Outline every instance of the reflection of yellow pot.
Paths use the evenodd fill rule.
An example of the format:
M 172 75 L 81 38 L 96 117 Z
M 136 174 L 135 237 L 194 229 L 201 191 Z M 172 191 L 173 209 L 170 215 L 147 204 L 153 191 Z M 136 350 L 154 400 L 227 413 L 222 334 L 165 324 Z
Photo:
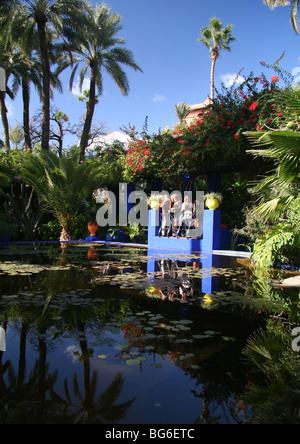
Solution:
M 220 204 L 219 203 L 218 199 L 212 198 L 208 198 L 206 201 L 206 205 L 210 210 L 214 210 L 218 208 Z
M 153 286 L 152 286 L 148 288 L 145 293 L 146 293 L 146 295 L 150 298 L 161 298 L 161 297 L 158 291 L 157 287 Z
M 150 294 L 155 294 L 157 292 L 157 288 L 153 286 L 149 288 L 148 291 Z
M 207 305 L 211 305 L 215 303 L 216 302 L 212 299 L 211 295 L 212 296 L 211 294 L 205 294 L 204 299 L 204 304 Z

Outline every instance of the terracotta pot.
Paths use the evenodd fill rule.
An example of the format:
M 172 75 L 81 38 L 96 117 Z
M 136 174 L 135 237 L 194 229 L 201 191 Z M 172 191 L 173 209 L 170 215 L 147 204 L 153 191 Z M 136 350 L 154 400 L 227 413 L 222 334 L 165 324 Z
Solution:
M 89 223 L 88 224 L 88 229 L 91 236 L 96 236 L 97 230 L 98 232 L 99 225 L 95 222 L 91 222 Z
M 96 252 L 95 247 L 90 247 L 90 251 L 89 249 L 87 256 L 90 261 L 96 261 L 98 257 L 97 250 Z

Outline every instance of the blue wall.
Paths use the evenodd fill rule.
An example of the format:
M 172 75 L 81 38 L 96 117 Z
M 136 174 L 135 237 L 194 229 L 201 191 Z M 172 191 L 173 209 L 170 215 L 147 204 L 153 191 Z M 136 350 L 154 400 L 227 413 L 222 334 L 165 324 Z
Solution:
M 211 252 L 214 250 L 219 250 L 221 246 L 220 210 L 204 210 L 203 231 L 203 238 L 201 239 L 174 238 L 174 237 L 158 237 L 159 223 L 159 210 L 149 210 L 148 237 L 148 247 L 155 249 L 172 250 L 188 252 Z

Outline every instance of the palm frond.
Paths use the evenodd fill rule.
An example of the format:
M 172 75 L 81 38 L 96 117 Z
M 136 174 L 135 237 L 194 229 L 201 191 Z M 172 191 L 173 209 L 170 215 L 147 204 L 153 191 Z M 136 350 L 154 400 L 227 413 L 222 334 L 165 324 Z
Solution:
M 80 156 L 78 152 L 74 152 L 66 154 L 61 157 L 56 156 L 56 154 L 51 152 L 47 153 L 42 153 L 37 156 L 29 156 L 22 166 L 22 178 L 28 183 L 33 186 L 41 201 L 41 205 L 57 217 L 63 228 L 71 228 L 65 226 L 72 224 L 72 220 L 76 215 L 82 206 L 85 199 L 99 186 L 100 180 L 99 176 L 90 162 L 80 162 Z
M 298 35 L 300 33 L 299 26 L 299 19 L 298 14 L 299 0 L 293 0 L 292 2 L 290 14 L 291 23 L 294 30 Z

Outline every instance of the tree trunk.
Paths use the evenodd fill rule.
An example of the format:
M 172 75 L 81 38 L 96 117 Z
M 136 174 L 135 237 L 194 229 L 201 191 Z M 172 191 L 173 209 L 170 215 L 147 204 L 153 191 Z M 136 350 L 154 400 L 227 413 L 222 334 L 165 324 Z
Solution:
M 7 116 L 7 110 L 5 102 L 5 92 L 1 91 L 0 92 L 0 105 L 1 117 L 3 129 L 3 139 L 4 145 L 7 149 L 9 152 L 10 148 L 9 130 L 9 126 Z
M 23 77 L 22 81 L 22 85 L 23 105 L 23 127 L 25 143 L 26 148 L 31 151 L 32 149 L 30 133 L 29 112 L 30 97 L 29 90 L 29 85 L 27 81 Z
M 82 135 L 80 144 L 80 148 L 81 158 L 83 159 L 85 155 L 85 151 L 87 147 L 90 136 L 90 132 L 94 113 L 96 98 L 96 77 L 95 75 L 96 65 L 91 63 L 90 67 L 91 69 L 90 91 L 90 95 L 86 105 L 86 113 L 84 127 Z
M 211 55 L 212 60 L 211 71 L 211 77 L 210 81 L 211 89 L 211 100 L 214 100 L 215 85 L 214 84 L 215 70 L 215 66 L 217 59 L 219 55 L 219 52 L 217 48 L 213 48 Z
M 70 231 L 66 230 L 68 229 L 62 228 L 60 238 L 60 242 L 65 242 L 74 240 L 74 238 Z
M 47 43 L 45 27 L 46 27 L 46 23 L 45 19 L 44 19 L 37 22 L 38 27 L 40 44 L 41 57 L 42 65 L 43 76 L 42 97 L 42 106 L 43 110 L 42 114 L 42 150 L 49 151 L 50 120 L 50 65 L 49 61 Z

